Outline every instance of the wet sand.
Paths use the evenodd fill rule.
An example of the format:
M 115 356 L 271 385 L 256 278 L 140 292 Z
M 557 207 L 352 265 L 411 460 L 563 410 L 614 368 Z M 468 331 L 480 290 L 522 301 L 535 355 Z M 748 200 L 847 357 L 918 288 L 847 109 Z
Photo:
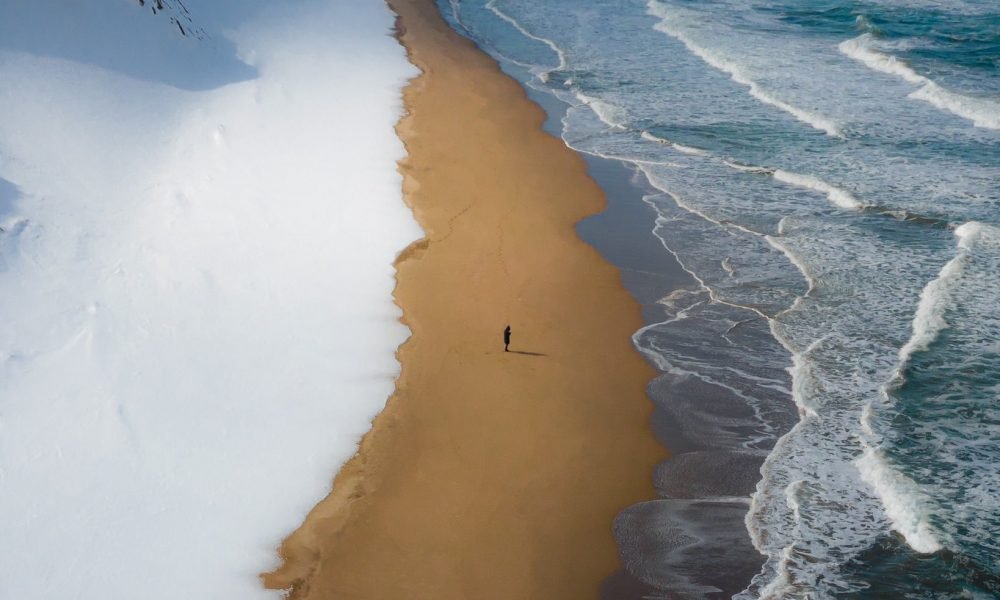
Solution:
M 698 390 L 683 385 L 669 374 L 661 373 L 646 389 L 656 408 L 651 425 L 658 440 L 674 453 L 656 467 L 653 477 L 660 499 L 633 504 L 617 516 L 614 528 L 626 569 L 609 578 L 602 586 L 602 600 L 642 600 L 646 598 L 688 597 L 708 599 L 729 598 L 747 587 L 765 559 L 753 546 L 744 522 L 750 495 L 754 490 L 766 452 L 721 451 L 708 439 L 698 437 L 707 423 L 691 423 L 690 416 L 702 414 L 707 406 L 720 410 L 723 422 L 746 413 L 742 405 L 729 406 L 719 389 Z M 618 161 L 584 155 L 590 175 L 601 185 L 609 201 L 608 209 L 578 224 L 579 234 L 622 272 L 624 284 L 642 306 L 646 324 L 660 323 L 667 317 L 660 300 L 677 289 L 698 289 L 697 281 L 687 273 L 650 230 L 656 212 L 641 199 L 646 195 L 660 193 L 632 168 Z M 558 110 L 534 94 L 551 115 Z M 720 338 L 705 333 L 706 343 Z M 678 327 L 679 344 L 687 338 Z
M 332 492 L 282 545 L 283 567 L 263 577 L 267 587 L 291 590 L 291 599 L 362 598 L 450 599 L 487 598 L 597 598 L 602 581 L 620 568 L 611 524 L 628 505 L 655 497 L 651 469 L 666 456 L 650 430 L 651 405 L 643 389 L 655 373 L 631 346 L 630 336 L 642 323 L 639 307 L 622 287 L 620 273 L 577 236 L 573 224 L 604 207 L 603 191 L 588 177 L 583 159 L 541 129 L 545 115 L 492 60 L 445 25 L 430 0 L 390 0 L 400 19 L 401 39 L 422 74 L 403 91 L 408 114 L 397 127 L 409 153 L 401 165 L 405 197 L 428 236 L 399 255 L 395 296 L 413 336 L 397 351 L 402 367 L 396 390 L 352 460 L 337 474 Z M 509 322 L 514 330 L 510 353 L 503 352 L 502 329 Z

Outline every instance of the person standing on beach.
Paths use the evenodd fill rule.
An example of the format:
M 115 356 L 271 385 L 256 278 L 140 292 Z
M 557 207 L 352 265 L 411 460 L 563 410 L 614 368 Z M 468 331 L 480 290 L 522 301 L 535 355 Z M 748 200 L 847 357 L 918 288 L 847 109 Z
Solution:
M 511 328 L 508 324 L 504 330 L 503 335 L 505 348 L 505 352 L 509 352 L 508 347 L 510 343 L 511 335 Z

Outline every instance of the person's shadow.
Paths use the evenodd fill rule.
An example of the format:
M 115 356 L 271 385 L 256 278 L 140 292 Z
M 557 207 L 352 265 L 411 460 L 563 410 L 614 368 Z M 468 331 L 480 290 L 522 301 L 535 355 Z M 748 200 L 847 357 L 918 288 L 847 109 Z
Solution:
M 517 354 L 529 356 L 548 356 L 543 353 L 531 352 L 527 351 L 509 350 L 509 353 Z

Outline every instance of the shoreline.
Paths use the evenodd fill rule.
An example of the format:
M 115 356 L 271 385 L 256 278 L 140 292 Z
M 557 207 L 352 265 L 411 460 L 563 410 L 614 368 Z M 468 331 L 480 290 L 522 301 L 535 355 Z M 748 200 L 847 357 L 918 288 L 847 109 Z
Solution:
M 602 600 L 630 600 L 695 589 L 708 597 L 730 597 L 748 587 L 765 559 L 754 546 L 745 519 L 749 509 L 738 498 L 750 499 L 760 478 L 760 468 L 768 452 L 726 452 L 716 447 L 711 438 L 692 438 L 691 432 L 703 431 L 704 424 L 687 420 L 705 405 L 725 403 L 725 397 L 702 390 L 675 390 L 669 374 L 660 372 L 647 388 L 647 395 L 656 407 L 650 424 L 655 436 L 670 454 L 652 473 L 659 498 L 630 506 L 617 516 L 615 526 L 620 551 L 627 568 L 606 581 L 602 589 Z M 605 210 L 576 224 L 579 236 L 619 269 L 625 287 L 642 308 L 644 328 L 657 326 L 669 317 L 661 300 L 684 290 L 697 290 L 700 286 L 651 228 L 658 213 L 646 199 L 662 194 L 632 162 L 577 151 L 587 165 L 588 175 L 604 189 L 608 204 Z M 546 131 L 560 138 L 566 107 L 561 101 L 529 85 L 523 85 L 530 98 L 547 112 Z M 687 535 L 700 540 L 697 544 L 676 543 Z M 682 339 L 690 335 L 681 327 L 672 333 Z M 735 416 L 741 411 L 730 404 L 724 411 Z M 797 409 L 789 402 L 790 415 Z M 704 556 L 714 556 L 711 562 L 704 561 Z M 691 325 L 700 319 L 688 318 Z
M 620 568 L 611 523 L 629 505 L 656 498 L 651 471 L 667 455 L 650 430 L 652 407 L 644 388 L 656 373 L 631 345 L 631 334 L 642 325 L 639 306 L 624 289 L 619 272 L 578 236 L 574 224 L 604 209 L 604 193 L 589 176 L 583 158 L 541 129 L 546 115 L 493 60 L 443 22 L 433 1 L 389 0 L 397 16 L 397 35 L 420 74 L 403 89 L 405 112 L 396 129 L 409 154 L 400 164 L 404 197 L 427 236 L 398 255 L 395 298 L 413 335 L 396 352 L 402 367 L 395 392 L 361 442 L 358 452 L 338 473 L 332 491 L 281 546 L 282 567 L 262 576 L 266 588 L 290 590 L 293 600 L 340 595 L 376 597 L 392 594 L 426 598 L 597 597 L 602 582 Z M 504 355 L 499 334 L 507 320 L 514 326 L 513 353 Z
M 670 375 L 663 372 L 648 384 L 647 393 L 656 408 L 650 426 L 655 436 L 672 454 L 658 465 L 652 475 L 659 497 L 627 507 L 616 517 L 615 530 L 620 552 L 627 568 L 606 582 L 601 600 L 640 600 L 672 593 L 696 593 L 707 598 L 728 598 L 748 587 L 765 559 L 755 548 L 744 521 L 767 453 L 718 451 L 709 439 L 691 440 L 691 425 L 678 416 L 699 412 L 699 406 L 715 404 L 723 399 L 712 393 L 691 394 L 691 390 L 678 391 L 669 386 Z M 640 172 L 626 162 L 583 154 L 592 178 L 607 192 L 609 209 L 578 224 L 581 236 L 622 272 L 624 285 L 643 308 L 645 327 L 655 327 L 667 318 L 660 300 L 682 290 L 697 289 L 698 284 L 650 230 L 645 236 L 637 233 L 656 217 L 653 208 L 641 198 L 658 192 Z M 684 337 L 680 328 L 673 333 Z

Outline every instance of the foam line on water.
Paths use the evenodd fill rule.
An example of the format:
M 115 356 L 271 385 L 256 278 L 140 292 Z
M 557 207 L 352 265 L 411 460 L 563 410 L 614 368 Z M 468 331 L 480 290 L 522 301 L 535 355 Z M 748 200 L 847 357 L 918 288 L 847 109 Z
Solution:
M 958 284 L 963 272 L 963 268 L 973 245 L 983 230 L 983 226 L 979 222 L 970 221 L 958 227 L 954 232 L 958 240 L 958 254 L 943 267 L 936 278 L 927 284 L 921 293 L 917 310 L 912 323 L 913 335 L 899 351 L 899 366 L 897 372 L 899 377 L 914 353 L 927 350 L 930 344 L 949 326 L 943 315 L 951 305 L 951 292 L 953 287 Z
M 920 87 L 908 96 L 926 102 L 937 108 L 951 113 L 973 122 L 976 126 L 991 129 L 1000 129 L 1000 101 L 972 97 L 947 90 L 931 79 L 919 74 L 904 61 L 875 49 L 874 36 L 870 33 L 865 33 L 854 38 L 842 42 L 837 46 L 840 52 L 876 71 L 895 76 L 909 83 Z
M 673 250 L 667 240 L 657 234 L 663 246 L 698 283 L 714 303 L 750 310 L 766 320 L 772 336 L 792 355 L 792 365 L 787 369 L 792 379 L 791 396 L 798 410 L 800 420 L 793 430 L 797 430 L 820 417 L 817 406 L 809 400 L 816 397 L 822 384 L 811 354 L 827 339 L 823 337 L 800 349 L 781 329 L 779 322 L 752 306 L 745 306 L 725 300 L 720 292 L 688 265 L 682 256 Z M 634 164 L 645 174 L 649 183 L 664 193 L 644 198 L 655 209 L 657 205 L 650 200 L 664 196 L 671 197 L 678 207 L 726 230 L 737 230 L 764 238 L 773 247 L 783 253 L 802 275 L 808 287 L 804 294 L 795 298 L 789 307 L 780 312 L 778 316 L 799 307 L 803 301 L 811 295 L 818 284 L 805 263 L 777 236 L 768 236 L 731 221 L 721 222 L 711 217 L 697 206 L 689 203 L 668 188 L 648 167 L 653 164 L 633 159 L 608 156 Z M 712 385 L 720 385 L 753 407 L 753 400 L 740 390 L 719 381 L 697 365 L 693 369 L 683 362 L 676 364 L 676 358 L 655 347 L 647 347 L 649 340 L 645 337 L 660 324 L 652 324 L 634 334 L 633 342 L 639 351 L 661 370 L 679 376 L 690 376 Z M 755 495 L 746 519 L 746 526 L 756 547 L 763 553 L 768 554 L 776 572 L 791 572 L 791 553 L 794 549 L 794 543 L 785 552 L 768 547 L 764 540 L 769 533 L 757 526 L 753 514 L 771 501 L 763 496 Z M 851 209 L 863 207 L 862 203 L 847 192 L 813 177 L 790 174 L 787 178 L 804 187 L 821 192 L 836 205 Z M 702 150 L 690 148 L 685 154 L 702 157 L 711 162 L 718 162 L 739 171 L 773 176 L 776 169 L 740 164 L 717 158 Z M 677 144 L 644 130 L 628 129 L 640 135 L 642 139 L 682 152 Z M 661 214 L 657 218 L 657 227 L 663 226 L 668 219 Z M 585 148 L 575 148 L 582 152 L 596 154 Z
M 890 217 L 896 220 L 913 222 L 935 227 L 950 227 L 949 222 L 939 217 L 921 214 L 901 209 L 879 206 L 875 204 L 863 202 L 846 190 L 828 183 L 814 176 L 794 173 L 776 168 L 743 164 L 722 158 L 721 162 L 727 166 L 736 170 L 747 173 L 772 176 L 777 180 L 787 184 L 823 193 L 834 204 L 842 208 Z M 778 234 L 784 233 L 785 217 L 779 221 Z
M 729 221 L 723 222 L 713 218 L 701 210 L 686 202 L 676 194 L 659 184 L 656 178 L 648 167 L 651 163 L 629 159 L 618 159 L 625 160 L 633 164 L 642 171 L 651 185 L 660 190 L 669 197 L 682 209 L 720 227 L 722 230 L 732 229 L 737 230 L 750 235 L 760 237 L 764 237 L 767 235 L 760 232 L 733 221 Z
M 449 0 L 449 4 L 454 21 L 464 29 L 467 31 L 467 29 L 460 15 L 460 11 L 459 0 Z
M 642 138 L 662 145 L 668 146 L 684 154 L 699 156 L 704 156 L 708 154 L 707 152 L 701 149 L 687 146 L 659 137 L 647 131 L 643 130 L 640 134 Z
M 749 311 L 769 321 L 769 317 L 757 307 L 744 305 L 728 301 L 721 297 L 717 291 L 706 283 L 692 268 L 688 266 L 680 255 L 660 236 L 655 236 L 660 240 L 661 244 L 677 261 L 681 268 L 691 276 L 698 284 L 699 288 L 708 293 L 712 301 L 718 304 Z M 721 227 L 725 229 L 727 225 L 715 221 L 692 207 L 685 205 L 677 195 L 667 190 L 663 190 L 663 193 L 672 198 L 679 207 Z M 654 231 L 665 224 L 666 220 L 663 216 L 658 214 L 655 221 Z M 645 174 L 650 184 L 655 186 L 647 171 L 641 163 L 636 166 Z M 655 205 L 651 201 L 655 196 L 646 196 L 643 200 L 655 210 Z M 761 234 L 740 228 L 756 236 Z
M 772 172 L 772 176 L 778 181 L 791 185 L 816 191 L 824 194 L 834 204 L 842 208 L 850 210 L 861 210 L 867 206 L 847 191 L 829 184 L 822 180 L 813 176 L 794 173 L 778 169 Z
M 489 0 L 485 5 L 486 8 L 513 27 L 520 33 L 526 37 L 544 44 L 550 48 L 555 53 L 559 63 L 554 67 L 543 70 L 535 74 L 543 81 L 547 81 L 551 72 L 565 70 L 567 63 L 566 56 L 563 50 L 556 45 L 552 40 L 537 35 L 529 31 L 514 18 L 499 9 L 496 5 L 496 0 Z
M 915 213 L 905 210 L 888 207 L 884 207 L 860 201 L 857 197 L 842 188 L 830 184 L 814 176 L 795 173 L 771 167 L 744 164 L 722 158 L 722 163 L 729 167 L 742 172 L 763 175 L 769 175 L 781 182 L 798 187 L 809 189 L 822 193 L 834 204 L 842 208 L 857 211 L 866 211 L 871 213 L 890 217 L 896 220 L 915 222 L 937 227 L 947 227 L 948 223 L 942 218 Z M 778 233 L 782 234 L 784 230 L 785 218 L 779 220 Z
M 939 550 L 943 547 L 928 521 L 928 510 L 921 491 L 916 483 L 891 466 L 879 450 L 867 447 L 855 463 L 861 474 L 863 480 L 873 488 L 892 524 L 893 529 L 902 535 L 909 546 L 919 553 L 929 554 Z
M 984 225 L 971 220 L 955 229 L 958 253 L 942 267 L 937 276 L 924 287 L 912 323 L 912 335 L 899 351 L 897 365 L 891 378 L 881 387 L 879 397 L 867 403 L 862 410 L 860 421 L 864 438 L 862 442 L 863 454 L 855 463 L 864 481 L 870 485 L 879 499 L 895 530 L 903 536 L 909 546 L 920 553 L 931 553 L 941 549 L 942 545 L 927 520 L 928 506 L 920 486 L 893 466 L 880 450 L 881 437 L 876 431 L 875 424 L 879 414 L 878 406 L 887 408 L 892 405 L 891 391 L 902 385 L 905 380 L 905 371 L 913 355 L 927 350 L 949 325 L 944 315 L 953 305 L 953 291 L 961 284 L 964 268 L 974 244 L 984 230 Z
M 791 397 L 799 412 L 799 422 L 792 428 L 794 433 L 819 417 L 816 407 L 808 401 L 821 383 L 813 372 L 814 364 L 811 355 L 827 338 L 816 339 L 805 348 L 800 348 L 782 331 L 777 317 L 770 317 L 754 307 L 740 306 L 753 312 L 765 319 L 771 334 L 792 356 L 792 365 L 787 369 L 792 379 Z M 769 548 L 767 528 L 759 527 L 754 517 L 770 503 L 768 490 L 762 490 L 759 483 L 757 491 L 752 497 L 750 507 L 745 519 L 745 525 L 755 547 L 763 554 L 768 555 L 775 577 L 766 585 L 765 597 L 777 598 L 790 589 L 792 556 L 795 542 L 782 549 Z M 793 301 L 791 305 L 780 314 L 793 310 L 812 294 L 818 284 L 805 263 L 776 236 L 767 236 L 729 222 L 723 223 L 711 218 L 696 207 L 684 202 L 678 195 L 670 191 L 640 164 L 639 167 L 652 185 L 674 200 L 679 207 L 725 229 L 732 228 L 763 237 L 773 247 L 780 251 L 802 275 L 807 284 L 807 291 Z M 684 260 L 662 237 L 658 236 L 663 245 L 708 294 L 712 302 L 733 306 L 739 306 L 722 299 L 717 291 L 691 268 L 686 265 Z M 656 363 L 669 368 L 677 374 L 689 374 L 707 381 L 702 373 L 690 373 L 671 364 L 667 357 L 657 354 L 649 357 Z M 773 169 L 738 165 L 730 162 L 728 167 L 743 171 L 773 175 Z M 642 131 L 644 139 L 676 148 L 676 144 Z M 790 433 L 777 441 L 775 448 L 793 443 L 795 436 Z M 825 193 L 838 191 L 829 186 L 822 188 Z M 693 154 L 701 156 L 708 154 L 697 149 Z M 658 215 L 657 224 L 662 224 L 664 217 Z M 637 341 L 637 345 L 644 354 L 648 354 Z M 653 197 L 647 197 L 646 201 L 656 208 L 651 202 Z M 718 160 L 709 156 L 709 160 Z
M 813 128 L 822 131 L 832 137 L 844 137 L 838 124 L 823 116 L 787 103 L 764 89 L 755 81 L 736 63 L 714 53 L 710 50 L 698 44 L 680 28 L 676 26 L 677 15 L 657 0 L 650 0 L 647 4 L 649 14 L 662 19 L 653 28 L 683 43 L 687 49 L 712 67 L 728 74 L 735 82 L 748 87 L 752 97 L 765 104 L 778 108 Z
M 802 260 L 796 255 L 776 236 L 768 235 L 764 237 L 768 244 L 781 252 L 798 270 L 806 281 L 808 287 L 806 293 L 795 302 L 799 302 L 802 298 L 807 297 L 812 293 L 817 284 L 816 280 Z M 795 304 L 791 305 L 785 312 L 794 308 Z
M 761 591 L 759 595 L 759 600 L 778 600 L 789 597 L 795 591 L 792 585 L 792 576 L 789 567 L 792 561 L 793 544 L 783 548 L 780 554 L 779 563 L 775 570 L 776 572 L 774 577 Z
M 598 118 L 603 122 L 613 128 L 623 130 L 627 129 L 627 114 L 623 108 L 616 106 L 594 97 L 585 94 L 577 90 L 573 93 L 579 102 L 591 109 Z
M 450 16 L 453 25 L 459 33 L 481 45 L 485 50 L 501 62 L 506 62 L 524 69 L 532 73 L 537 73 L 545 69 L 541 66 L 520 61 L 500 51 L 490 40 L 476 34 L 474 30 L 462 19 L 461 14 L 460 0 L 449 0 L 450 9 L 449 14 L 441 13 L 447 20 Z M 530 86 L 532 82 L 525 82 Z
M 776 170 L 772 168 L 741 164 L 728 160 L 721 161 L 727 166 L 736 170 L 749 173 L 773 175 Z
M 949 289 L 958 279 L 961 275 L 963 265 L 966 257 L 965 253 L 961 253 L 943 266 L 937 278 L 930 282 L 921 293 L 920 300 L 913 322 L 913 335 L 899 351 L 899 359 L 902 367 L 906 365 L 914 352 L 926 350 L 929 346 L 948 325 L 944 317 L 944 313 L 949 304 Z
M 816 407 L 807 402 L 805 398 L 814 397 L 812 391 L 818 384 L 812 369 L 812 363 L 809 358 L 810 354 L 827 338 L 821 338 L 811 343 L 803 352 L 794 352 L 788 343 L 786 347 L 792 354 L 792 366 L 787 369 L 792 379 L 792 399 L 799 411 L 800 417 L 803 421 L 809 417 L 814 418 L 818 416 Z M 775 333 L 775 337 L 784 343 L 783 337 Z

